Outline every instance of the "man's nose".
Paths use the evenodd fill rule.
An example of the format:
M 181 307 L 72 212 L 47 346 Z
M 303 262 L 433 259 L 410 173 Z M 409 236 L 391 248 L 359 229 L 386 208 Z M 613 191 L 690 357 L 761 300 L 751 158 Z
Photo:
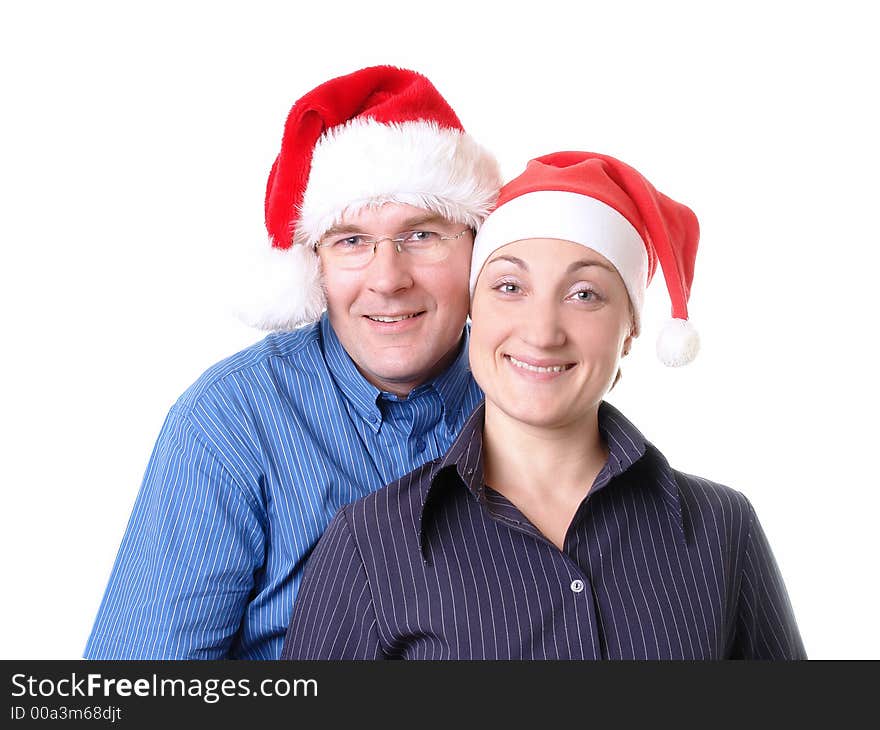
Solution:
M 368 288 L 378 293 L 389 295 L 410 288 L 413 283 L 407 254 L 397 252 L 397 245 L 389 238 L 377 240 L 374 255 L 367 268 L 366 272 Z

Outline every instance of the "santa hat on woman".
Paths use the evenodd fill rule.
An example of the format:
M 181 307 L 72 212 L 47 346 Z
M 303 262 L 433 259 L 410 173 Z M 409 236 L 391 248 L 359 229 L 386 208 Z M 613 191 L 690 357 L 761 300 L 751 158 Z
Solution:
M 501 182 L 497 161 L 467 134 L 454 111 L 426 77 L 409 70 L 379 65 L 325 82 L 298 100 L 291 109 L 285 125 L 279 153 L 269 175 L 265 199 L 265 220 L 269 239 L 257 261 L 251 261 L 253 286 L 240 315 L 249 325 L 272 330 L 287 330 L 317 320 L 326 306 L 315 243 L 346 214 L 390 202 L 411 205 L 434 212 L 451 221 L 477 229 L 494 204 Z
M 672 319 L 661 332 L 657 344 L 657 356 L 668 366 L 683 365 L 693 360 L 699 348 L 699 337 L 688 320 L 688 303 L 699 236 L 698 220 L 690 209 L 659 192 L 635 169 L 612 157 L 588 152 L 558 152 L 531 160 L 523 173 L 502 188 L 495 211 L 486 219 L 475 240 L 470 283 L 472 294 L 481 269 L 493 251 L 515 241 L 533 238 L 547 238 L 567 240 L 587 246 L 607 258 L 621 275 L 633 306 L 637 335 L 639 330 L 645 291 L 653 276 L 658 262 L 662 268 L 672 304 Z

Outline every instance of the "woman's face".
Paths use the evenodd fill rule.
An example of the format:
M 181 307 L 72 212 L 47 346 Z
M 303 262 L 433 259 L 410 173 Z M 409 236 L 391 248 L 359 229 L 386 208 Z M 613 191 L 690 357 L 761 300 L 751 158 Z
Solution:
M 568 427 L 593 412 L 614 381 L 622 353 L 630 346 L 633 322 L 628 295 L 620 275 L 604 257 L 581 244 L 553 239 L 527 239 L 503 246 L 491 254 L 477 280 L 471 307 L 472 323 L 469 354 L 472 373 L 485 393 L 487 401 L 517 421 L 544 428 Z

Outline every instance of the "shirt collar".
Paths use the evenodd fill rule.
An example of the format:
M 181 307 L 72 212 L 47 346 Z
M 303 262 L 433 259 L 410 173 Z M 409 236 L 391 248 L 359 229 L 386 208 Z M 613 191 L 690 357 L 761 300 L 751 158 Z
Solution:
M 608 459 L 596 479 L 590 491 L 590 496 L 609 485 L 612 479 L 628 470 L 645 456 L 649 457 L 654 468 L 652 473 L 670 517 L 675 525 L 681 540 L 685 541 L 681 504 L 681 496 L 672 470 L 665 458 L 616 408 L 603 401 L 598 410 L 598 426 L 609 452 Z M 483 401 L 470 416 L 455 441 L 438 463 L 426 483 L 421 499 L 419 539 L 423 559 L 428 559 L 425 544 L 426 514 L 429 504 L 442 498 L 449 484 L 457 482 L 464 485 L 475 499 L 485 502 L 483 452 L 483 430 L 485 415 L 485 401 Z
M 665 506 L 682 542 L 686 542 L 683 520 L 680 491 L 672 469 L 662 453 L 642 435 L 640 431 L 618 410 L 603 400 L 599 409 L 599 428 L 609 450 L 609 459 L 593 486 L 592 493 L 604 488 L 612 478 L 626 471 L 644 457 L 651 466 L 651 476 L 659 489 Z
M 470 327 L 466 326 L 463 331 L 458 355 L 451 365 L 428 385 L 438 393 L 442 402 L 445 420 L 448 428 L 455 429 L 460 420 L 458 416 L 468 390 L 473 380 L 469 365 L 469 359 L 468 355 L 469 347 Z
M 605 487 L 611 479 L 629 469 L 633 464 L 644 456 L 647 449 L 648 442 L 635 426 L 616 409 L 604 400 L 598 408 L 598 425 L 601 436 L 608 449 L 608 459 L 597 477 L 591 490 L 594 493 Z
M 483 399 L 468 418 L 459 435 L 437 465 L 437 472 L 450 469 L 455 471 L 459 478 L 476 498 L 480 499 L 484 498 L 483 431 L 485 416 L 485 403 Z M 432 484 L 436 479 L 436 475 L 432 479 Z
M 381 391 L 364 378 L 339 339 L 329 321 L 329 315 L 325 312 L 320 321 L 320 329 L 326 361 L 332 377 L 344 395 L 375 432 L 380 431 L 383 420 L 383 412 L 379 405 L 380 397 L 396 401 L 402 400 L 395 396 Z M 468 353 L 469 328 L 465 328 L 456 359 L 446 370 L 434 379 L 412 390 L 405 400 L 410 401 L 435 391 L 438 395 L 443 407 L 444 418 L 449 428 L 455 428 L 458 414 L 472 379 L 469 368 Z

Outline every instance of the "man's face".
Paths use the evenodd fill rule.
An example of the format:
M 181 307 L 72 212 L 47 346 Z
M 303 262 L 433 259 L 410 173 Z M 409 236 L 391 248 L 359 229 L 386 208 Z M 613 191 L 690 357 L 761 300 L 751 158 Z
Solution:
M 469 299 L 468 280 L 473 238 L 468 231 L 463 237 L 443 242 L 448 248 L 448 256 L 440 262 L 426 263 L 404 252 L 399 254 L 391 240 L 381 241 L 371 261 L 360 269 L 344 269 L 324 245 L 318 248 L 324 275 L 330 323 L 344 347 L 366 379 L 382 390 L 404 397 L 414 388 L 441 373 L 455 358 L 468 310 Z M 406 205 L 390 203 L 347 216 L 323 240 L 331 236 L 362 234 L 370 238 L 395 237 L 417 230 L 430 230 L 445 236 L 459 233 L 465 226 L 447 221 L 425 210 Z

